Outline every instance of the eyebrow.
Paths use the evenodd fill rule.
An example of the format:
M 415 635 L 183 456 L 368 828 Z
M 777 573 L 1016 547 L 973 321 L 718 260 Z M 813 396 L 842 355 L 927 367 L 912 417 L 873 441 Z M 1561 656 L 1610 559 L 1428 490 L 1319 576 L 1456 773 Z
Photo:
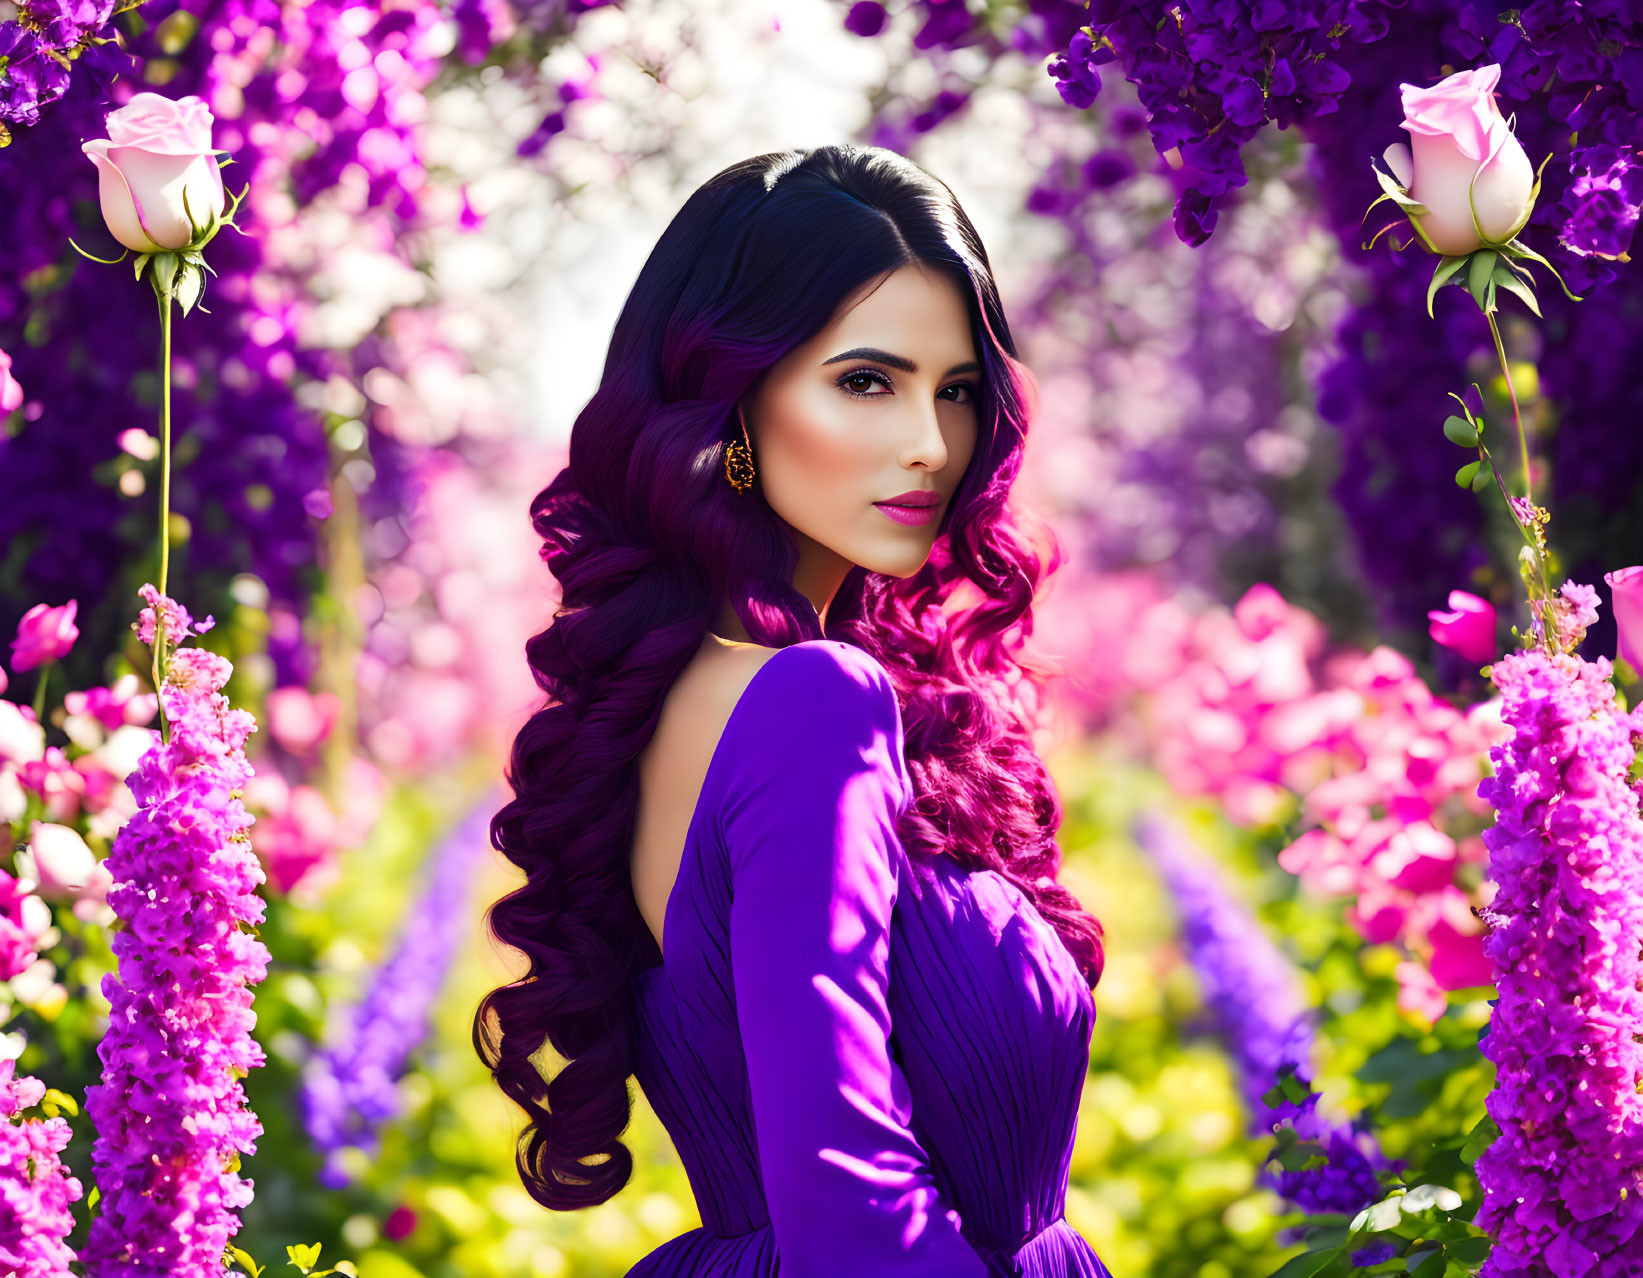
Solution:
M 854 359 L 864 359 L 883 364 L 908 373 L 918 373 L 918 366 L 912 361 L 879 349 L 862 347 L 852 349 L 834 356 L 822 362 L 823 366 Z M 945 375 L 951 376 L 961 373 L 981 371 L 981 364 L 972 361 L 952 366 Z

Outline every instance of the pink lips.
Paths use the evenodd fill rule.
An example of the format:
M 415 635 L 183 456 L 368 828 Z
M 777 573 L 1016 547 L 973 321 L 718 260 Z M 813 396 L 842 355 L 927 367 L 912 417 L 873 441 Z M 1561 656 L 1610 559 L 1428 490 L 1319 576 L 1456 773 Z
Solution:
M 899 495 L 895 498 L 874 504 L 890 518 L 903 525 L 921 525 L 930 523 L 936 519 L 941 501 L 940 494 L 926 490 L 913 490 Z

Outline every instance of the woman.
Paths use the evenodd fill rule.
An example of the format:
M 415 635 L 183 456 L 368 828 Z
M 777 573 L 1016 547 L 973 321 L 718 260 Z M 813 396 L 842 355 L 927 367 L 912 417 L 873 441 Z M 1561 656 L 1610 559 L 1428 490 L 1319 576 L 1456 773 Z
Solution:
M 1018 655 L 1043 567 L 1005 508 L 1027 426 L 1026 388 L 982 245 L 949 189 L 908 160 L 881 149 L 831 146 L 755 157 L 721 172 L 688 199 L 645 264 L 616 324 L 601 385 L 575 423 L 567 465 L 532 506 L 563 605 L 527 655 L 551 702 L 518 733 L 509 774 L 517 796 L 495 816 L 492 837 L 528 879 L 489 911 L 492 934 L 531 960 L 527 978 L 489 993 L 475 1014 L 475 1048 L 529 1118 L 517 1159 L 526 1188 L 545 1206 L 566 1210 L 605 1202 L 627 1182 L 631 1073 L 673 1136 L 704 1223 L 655 1250 L 629 1272 L 641 1278 L 894 1278 L 1107 1273 L 1061 1213 L 1102 957 L 1100 927 L 1057 882 L 1059 803 L 1029 740 L 1037 688 Z M 531 1058 L 547 1041 L 566 1062 L 546 1083 Z

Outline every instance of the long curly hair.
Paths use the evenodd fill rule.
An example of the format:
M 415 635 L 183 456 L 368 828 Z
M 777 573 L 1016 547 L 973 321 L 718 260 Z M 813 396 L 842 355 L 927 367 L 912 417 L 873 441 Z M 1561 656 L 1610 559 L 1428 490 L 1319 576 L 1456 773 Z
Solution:
M 1061 563 L 1053 538 L 1041 549 L 1017 525 L 1005 501 L 1021 461 L 1034 384 L 1016 355 L 983 245 L 949 188 L 908 159 L 877 147 L 827 146 L 759 155 L 725 169 L 691 195 L 651 252 L 616 322 L 600 386 L 574 422 L 567 465 L 535 499 L 530 512 L 563 597 L 553 620 L 525 649 L 547 703 L 516 734 L 507 775 L 515 795 L 492 819 L 492 841 L 526 877 L 486 912 L 490 935 L 529 959 L 528 974 L 485 995 L 474 1016 L 473 1045 L 504 1092 L 528 1114 L 515 1157 L 525 1188 L 544 1206 L 565 1211 L 604 1203 L 629 1181 L 633 1158 L 619 1138 L 631 1118 L 631 977 L 659 956 L 633 895 L 629 864 L 638 797 L 637 757 L 653 735 L 664 697 L 728 599 L 753 642 L 776 648 L 819 637 L 850 642 L 876 657 L 889 672 L 902 708 L 906 761 L 917 792 L 898 829 L 910 855 L 950 854 L 967 869 L 993 869 L 1017 885 L 1055 929 L 1093 988 L 1103 965 L 1102 927 L 1058 881 L 1060 802 L 1032 742 L 1044 674 L 1022 652 L 1039 583 Z M 981 357 L 977 443 L 925 565 L 904 580 L 853 567 L 828 607 L 825 635 L 812 605 L 791 583 L 799 552 L 789 528 L 754 491 L 740 495 L 724 480 L 724 448 L 739 432 L 736 411 L 780 358 L 821 329 L 860 286 L 914 262 L 958 282 Z M 546 1042 L 564 1061 L 550 1078 L 534 1058 Z

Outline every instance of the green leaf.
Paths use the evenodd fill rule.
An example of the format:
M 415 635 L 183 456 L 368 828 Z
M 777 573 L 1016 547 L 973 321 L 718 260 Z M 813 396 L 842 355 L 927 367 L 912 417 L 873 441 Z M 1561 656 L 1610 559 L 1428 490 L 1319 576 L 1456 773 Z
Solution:
M 1324 1156 L 1325 1152 L 1322 1146 L 1316 1142 L 1308 1141 L 1299 1141 L 1277 1154 L 1277 1161 L 1287 1170 L 1294 1171 L 1303 1170 L 1312 1159 Z
M 1472 412 L 1464 399 L 1459 393 L 1448 392 L 1449 397 L 1455 399 L 1461 408 L 1461 416 L 1481 435 L 1483 431 L 1483 422 L 1473 417 Z
M 1447 1260 L 1444 1250 L 1440 1247 L 1428 1255 L 1417 1265 L 1409 1271 L 1412 1278 L 1440 1278 L 1447 1265 Z
M 1468 419 L 1458 416 L 1450 415 L 1443 424 L 1444 435 L 1452 442 L 1463 447 L 1476 447 L 1479 442 L 1479 436 L 1476 429 Z
M 1492 1239 L 1486 1236 L 1474 1235 L 1447 1243 L 1447 1249 L 1451 1259 L 1469 1267 L 1481 1264 L 1490 1254 L 1492 1247 Z
M 1282 1099 L 1282 1087 L 1275 1083 L 1274 1086 L 1264 1093 L 1262 1097 L 1263 1103 L 1269 1107 L 1276 1107 Z
M 1446 256 L 1441 258 L 1436 267 L 1427 294 L 1428 317 L 1434 317 L 1433 304 L 1436 292 L 1443 285 L 1455 274 L 1466 261 L 1466 257 L 1454 257 Z
M 1311 1093 L 1310 1087 L 1298 1078 L 1294 1072 L 1290 1070 L 1281 1074 L 1278 1082 L 1286 1098 L 1293 1103 L 1302 1104 Z
M 1461 1153 L 1462 1160 L 1468 1165 L 1473 1165 L 1479 1156 L 1500 1137 L 1500 1130 L 1494 1120 L 1486 1115 L 1472 1129 L 1467 1137 Z
M 1474 492 L 1482 492 L 1493 480 L 1493 474 L 1492 467 L 1487 463 L 1482 463 L 1471 481 L 1471 487 Z
M 1454 478 L 1457 485 L 1463 488 L 1469 487 L 1480 470 L 1481 461 L 1473 461 L 1461 467 L 1456 473 Z
M 1272 1274 L 1268 1278 L 1315 1278 L 1333 1261 L 1343 1254 L 1340 1248 L 1335 1248 L 1325 1251 L 1313 1251 L 1305 1252 L 1293 1258 Z
M 1469 263 L 1467 286 L 1478 306 L 1487 313 L 1493 308 L 1490 298 L 1490 285 L 1497 255 L 1493 250 L 1481 249 L 1471 254 Z

